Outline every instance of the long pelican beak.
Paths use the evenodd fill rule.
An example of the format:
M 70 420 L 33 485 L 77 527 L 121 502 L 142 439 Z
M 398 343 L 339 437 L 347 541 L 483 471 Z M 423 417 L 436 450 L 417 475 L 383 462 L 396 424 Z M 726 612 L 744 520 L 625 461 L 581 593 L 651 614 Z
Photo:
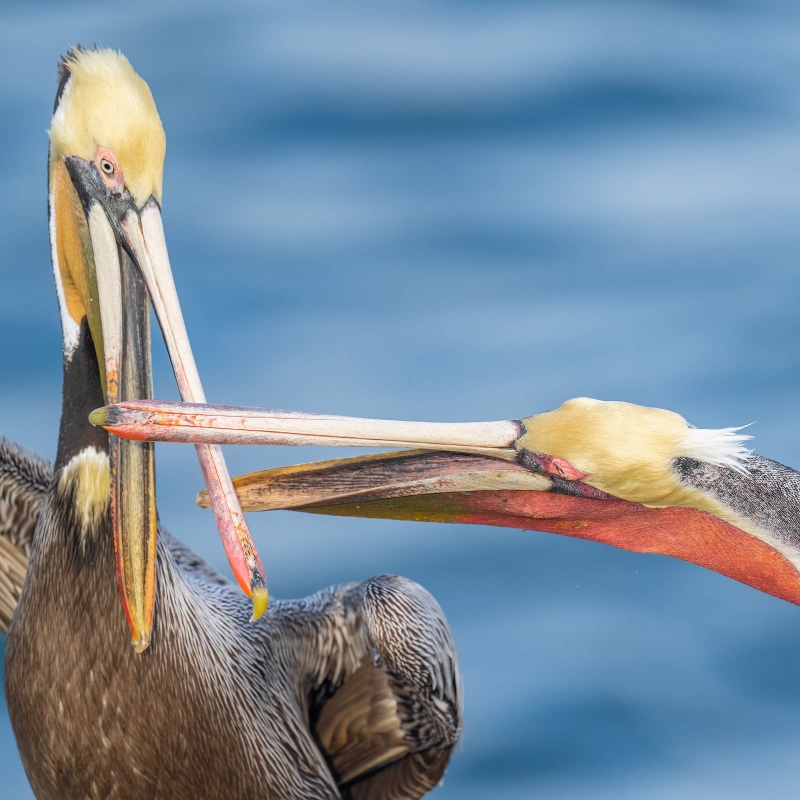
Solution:
M 63 161 L 87 222 L 91 251 L 84 254 L 86 293 L 86 314 L 104 372 L 104 385 L 107 402 L 152 397 L 148 294 L 152 302 L 165 339 L 181 395 L 188 400 L 205 400 L 179 305 L 167 253 L 159 205 L 152 196 L 140 209 L 129 192 L 109 190 L 93 163 L 76 156 L 64 156 Z M 125 441 L 111 435 L 110 451 L 113 522 L 118 583 L 136 651 L 143 651 L 150 643 L 154 608 L 157 522 L 155 502 L 154 454 L 152 444 Z M 254 617 L 263 613 L 267 598 L 263 571 L 218 446 L 200 446 L 198 453 L 225 548 L 240 586 L 254 597 Z M 63 185 L 56 190 L 62 197 L 70 195 Z
M 607 543 L 624 549 L 668 555 L 704 566 L 778 597 L 800 605 L 800 555 L 783 541 L 781 532 L 772 532 L 702 481 L 694 485 L 676 466 L 682 461 L 710 471 L 732 497 L 754 491 L 748 471 L 749 453 L 742 444 L 749 437 L 732 428 L 717 430 L 694 429 L 674 412 L 629 404 L 577 398 L 552 411 L 518 420 L 461 424 L 397 422 L 215 406 L 190 406 L 142 400 L 96 411 L 94 417 L 117 434 L 140 440 L 222 442 L 234 444 L 330 445 L 423 448 L 272 469 L 238 477 L 233 481 L 245 510 L 289 509 L 335 515 L 481 524 L 547 531 Z M 201 491 L 197 503 L 208 506 L 208 496 Z
M 229 444 L 298 446 L 302 445 L 418 448 L 479 454 L 518 463 L 525 468 L 572 479 L 582 478 L 582 473 L 564 460 L 528 450 L 524 443 L 526 432 L 524 419 L 473 423 L 432 423 L 368 419 L 278 410 L 144 400 L 119 403 L 93 412 L 89 420 L 119 436 L 134 440 Z
M 145 284 L 120 241 L 119 214 L 105 186 L 95 178 L 96 170 L 81 159 L 68 157 L 63 160 L 86 217 L 91 247 L 83 259 L 87 289 L 86 313 L 102 368 L 101 377 L 108 400 L 153 395 L 150 354 L 149 305 Z M 150 644 L 154 606 L 157 522 L 155 500 L 154 452 L 151 444 L 125 441 L 111 435 L 109 443 L 111 475 L 111 504 L 117 577 L 123 605 L 137 653 L 143 651 Z M 58 195 L 67 196 L 62 183 Z

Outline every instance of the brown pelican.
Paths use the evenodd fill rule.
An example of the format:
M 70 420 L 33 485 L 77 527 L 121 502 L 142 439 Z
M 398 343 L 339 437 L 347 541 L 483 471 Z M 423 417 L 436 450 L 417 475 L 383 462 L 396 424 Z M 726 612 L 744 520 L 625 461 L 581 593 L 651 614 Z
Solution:
M 664 554 L 696 563 L 795 604 L 800 604 L 800 472 L 746 450 L 740 427 L 708 431 L 692 427 L 677 413 L 625 403 L 576 398 L 552 411 L 519 420 L 479 423 L 425 423 L 362 419 L 259 409 L 138 401 L 96 411 L 91 417 L 119 434 L 145 440 L 269 444 L 307 444 L 425 448 L 267 470 L 233 480 L 245 510 L 289 508 L 323 514 L 472 523 L 548 531 L 608 543 L 628 550 Z M 209 505 L 207 494 L 201 493 L 199 503 Z
M 170 273 L 159 213 L 165 138 L 150 91 L 120 53 L 77 49 L 64 57 L 50 135 L 50 237 L 63 334 L 63 406 L 56 460 L 52 466 L 4 441 L 0 442 L 0 618 L 8 627 L 4 682 L 9 712 L 24 766 L 37 798 L 303 798 L 420 798 L 440 780 L 461 729 L 461 688 L 452 636 L 439 605 L 422 587 L 390 575 L 332 588 L 297 602 L 273 602 L 260 621 L 252 624 L 250 601 L 185 547 L 156 527 L 152 445 L 123 442 L 88 423 L 89 411 L 113 400 L 151 396 L 147 292 L 153 300 L 183 397 L 203 399 Z M 239 584 L 259 601 L 259 568 L 218 450 L 199 451 Z M 126 620 L 137 652 L 126 642 Z

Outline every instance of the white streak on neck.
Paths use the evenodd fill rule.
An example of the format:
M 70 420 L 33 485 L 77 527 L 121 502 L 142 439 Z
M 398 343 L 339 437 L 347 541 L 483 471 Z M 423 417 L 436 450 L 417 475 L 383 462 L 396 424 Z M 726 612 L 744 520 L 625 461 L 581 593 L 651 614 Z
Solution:
M 56 233 L 56 215 L 54 190 L 52 186 L 49 195 L 49 231 L 51 247 L 51 257 L 61 318 L 64 356 L 66 362 L 70 360 L 78 345 L 80 333 L 80 327 L 70 314 L 67 305 L 58 256 L 58 251 Z

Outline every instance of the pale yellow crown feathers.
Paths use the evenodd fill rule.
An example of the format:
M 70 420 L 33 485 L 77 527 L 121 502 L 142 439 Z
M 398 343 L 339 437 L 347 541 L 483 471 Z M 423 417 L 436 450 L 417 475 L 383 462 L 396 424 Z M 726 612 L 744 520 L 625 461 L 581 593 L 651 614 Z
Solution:
M 152 194 L 161 203 L 166 140 L 161 121 L 148 85 L 136 73 L 123 55 L 110 49 L 72 50 L 65 59 L 64 66 L 70 75 L 52 119 L 49 133 L 51 142 L 51 164 L 61 156 L 70 155 L 92 160 L 98 146 L 107 147 L 114 153 L 136 204 L 141 207 Z
M 528 432 L 518 441 L 518 446 L 563 458 L 588 475 L 586 482 L 617 497 L 654 506 L 678 505 L 698 506 L 695 498 L 687 498 L 693 492 L 683 485 L 673 467 L 674 459 L 684 456 L 742 471 L 749 453 L 742 444 L 749 436 L 738 433 L 738 428 L 707 430 L 693 428 L 679 415 L 670 411 L 620 402 L 606 402 L 585 398 L 577 398 L 566 402 L 558 409 L 523 420 Z

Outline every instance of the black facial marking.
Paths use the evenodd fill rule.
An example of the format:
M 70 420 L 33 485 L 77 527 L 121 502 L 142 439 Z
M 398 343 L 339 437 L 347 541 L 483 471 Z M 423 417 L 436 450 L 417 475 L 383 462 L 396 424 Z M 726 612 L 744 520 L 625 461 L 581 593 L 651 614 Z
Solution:
M 129 210 L 137 210 L 133 197 L 127 189 L 117 192 L 108 188 L 99 171 L 93 162 L 76 156 L 66 156 L 63 160 L 87 216 L 94 203 L 100 202 L 105 209 L 116 234 L 121 237 L 119 222 Z
M 568 480 L 559 476 L 551 475 L 552 485 L 550 492 L 556 494 L 561 494 L 595 500 L 611 500 L 618 499 L 611 495 L 581 481 Z
M 97 202 L 102 206 L 119 246 L 123 248 L 133 264 L 137 264 L 135 256 L 128 243 L 121 226 L 121 222 L 129 211 L 139 214 L 131 192 L 125 188 L 121 191 L 114 191 L 108 188 L 94 163 L 76 156 L 66 156 L 64 162 L 88 220 L 91 209 Z M 152 196 L 148 203 L 157 203 Z

